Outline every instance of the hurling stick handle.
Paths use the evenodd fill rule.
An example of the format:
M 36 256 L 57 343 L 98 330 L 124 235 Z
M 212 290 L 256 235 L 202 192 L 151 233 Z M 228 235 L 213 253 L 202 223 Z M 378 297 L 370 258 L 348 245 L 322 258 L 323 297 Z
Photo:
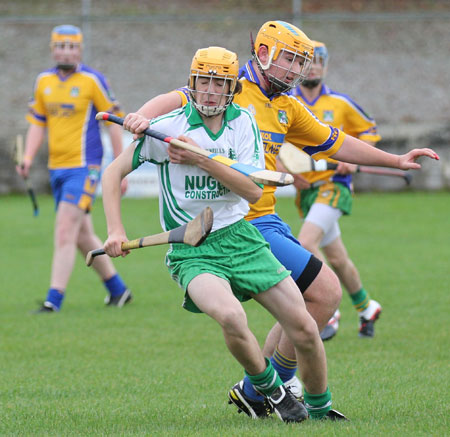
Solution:
M 184 141 L 174 138 L 169 137 L 163 140 L 173 145 L 195 153 L 199 155 L 202 155 L 208 157 L 210 156 L 210 152 L 207 151 L 198 147 L 192 145 Z M 148 132 L 146 131 L 152 129 L 148 129 L 144 132 Z
M 121 243 L 121 249 L 124 251 L 135 249 L 148 246 L 160 245 L 165 244 L 169 242 L 169 237 L 170 231 L 158 234 L 152 235 L 138 239 L 133 240 Z M 87 253 L 86 260 L 86 265 L 90 266 L 96 256 L 103 255 L 106 253 L 104 248 L 99 248 L 91 251 Z
M 169 237 L 170 231 L 148 236 L 122 243 L 121 247 L 123 251 L 135 249 L 144 247 L 149 246 L 160 245 L 165 244 L 169 242 Z
M 358 171 L 361 172 L 374 174 L 387 175 L 398 176 L 403 177 L 404 173 L 404 171 L 396 169 L 392 169 L 380 168 L 369 166 L 358 166 Z
M 15 157 L 16 165 L 21 166 L 23 166 L 24 145 L 23 137 L 21 134 L 17 134 L 16 137 L 16 152 Z

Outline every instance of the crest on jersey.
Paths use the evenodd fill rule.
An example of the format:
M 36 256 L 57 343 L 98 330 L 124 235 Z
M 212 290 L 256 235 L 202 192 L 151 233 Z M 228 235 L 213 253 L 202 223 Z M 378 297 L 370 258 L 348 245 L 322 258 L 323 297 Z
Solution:
M 75 87 L 72 87 L 70 91 L 70 95 L 73 97 L 78 97 L 80 93 L 80 91 L 79 87 L 73 86 Z
M 279 110 L 278 113 L 278 119 L 279 123 L 284 124 L 288 124 L 288 120 L 287 116 L 286 111 L 282 110 Z
M 229 148 L 228 153 L 228 158 L 233 160 L 237 160 L 237 157 L 233 149 Z
M 254 116 L 256 115 L 256 110 L 253 104 L 249 104 L 247 109 L 248 109 L 250 113 Z
M 88 166 L 88 177 L 91 184 L 94 184 L 99 180 L 100 176 L 99 167 L 97 166 Z
M 332 110 L 324 110 L 323 113 L 323 121 L 326 122 L 330 122 L 334 121 L 334 111 Z

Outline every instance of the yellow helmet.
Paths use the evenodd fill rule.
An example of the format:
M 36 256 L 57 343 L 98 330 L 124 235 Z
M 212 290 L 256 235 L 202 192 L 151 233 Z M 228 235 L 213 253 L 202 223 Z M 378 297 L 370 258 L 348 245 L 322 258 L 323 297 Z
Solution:
M 258 33 L 254 44 L 253 55 L 262 73 L 279 91 L 285 91 L 296 86 L 300 82 L 306 78 L 313 58 L 314 49 L 312 41 L 297 27 L 283 21 L 267 21 L 260 29 Z M 296 57 L 301 58 L 302 67 L 296 80 L 292 81 L 287 81 L 277 78 L 272 75 L 266 75 L 265 71 L 269 69 L 275 62 L 283 51 L 291 53 Z M 261 46 L 267 46 L 269 57 L 267 64 L 263 64 L 258 57 L 258 51 Z M 289 69 L 286 74 L 285 78 L 292 71 Z
M 221 113 L 227 108 L 233 99 L 238 81 L 239 67 L 238 57 L 235 53 L 221 47 L 209 47 L 197 50 L 193 58 L 191 66 L 188 87 L 191 97 L 192 102 L 198 111 L 207 116 L 213 116 Z M 213 79 L 224 79 L 223 91 L 218 95 L 227 97 L 224 105 L 214 106 L 209 106 L 197 104 L 195 96 L 198 91 L 196 89 L 196 82 L 199 77 L 203 77 L 210 78 L 210 85 Z M 229 90 L 225 89 L 229 83 Z M 219 94 L 207 91 L 210 94 Z
M 51 46 L 57 43 L 62 43 L 69 42 L 81 45 L 83 40 L 83 36 L 81 31 L 78 27 L 71 25 L 61 25 L 56 27 L 52 30 L 51 39 Z

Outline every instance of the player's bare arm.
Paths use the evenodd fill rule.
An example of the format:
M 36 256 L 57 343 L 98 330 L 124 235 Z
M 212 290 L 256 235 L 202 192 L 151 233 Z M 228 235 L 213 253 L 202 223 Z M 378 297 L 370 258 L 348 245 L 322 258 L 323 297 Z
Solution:
M 108 127 L 108 131 L 110 136 L 113 153 L 114 158 L 118 157 L 123 151 L 122 130 L 120 126 L 112 123 Z M 122 196 L 126 191 L 128 186 L 128 182 L 125 177 L 121 182 L 121 190 Z
M 137 112 L 138 113 L 150 119 L 160 115 L 165 114 L 169 112 L 182 106 L 182 100 L 180 95 L 176 92 L 173 91 L 168 93 L 159 95 L 153 98 L 144 104 Z
M 112 257 L 123 256 L 127 255 L 130 251 L 122 251 L 121 243 L 128 241 L 121 217 L 120 207 L 121 197 L 121 182 L 125 176 L 132 171 L 132 159 L 134 151 L 134 147 L 130 146 L 121 153 L 106 169 L 102 177 L 103 203 L 104 210 L 107 223 L 108 237 L 104 244 L 105 252 Z
M 130 113 L 125 117 L 123 127 L 127 130 L 134 134 L 134 139 L 138 138 L 143 131 L 149 126 L 149 120 L 153 118 L 170 112 L 182 106 L 181 96 L 175 92 L 169 92 L 169 93 L 158 95 L 147 102 L 135 113 Z
M 428 148 L 418 149 L 414 149 L 403 155 L 392 154 L 370 146 L 362 141 L 348 135 L 347 134 L 340 149 L 331 157 L 340 161 L 356 164 L 365 165 L 380 166 L 398 168 L 403 170 L 416 169 L 420 169 L 421 165 L 415 161 L 422 156 L 428 157 L 432 159 L 438 160 L 439 156 L 433 150 Z
M 28 177 L 29 173 L 34 157 L 42 144 L 45 136 L 46 128 L 42 126 L 34 125 L 30 125 L 27 133 L 25 149 L 22 166 L 16 166 L 16 170 L 18 174 L 24 178 Z

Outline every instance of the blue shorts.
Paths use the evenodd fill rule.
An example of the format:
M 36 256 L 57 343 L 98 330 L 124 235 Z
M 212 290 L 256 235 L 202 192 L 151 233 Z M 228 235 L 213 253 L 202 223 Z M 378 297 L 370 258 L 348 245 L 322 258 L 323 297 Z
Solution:
M 88 165 L 90 166 L 75 168 L 50 170 L 50 182 L 55 203 L 56 208 L 61 201 L 67 202 L 75 205 L 84 211 L 89 212 L 94 201 L 96 189 L 100 179 L 100 166 L 96 165 Z
M 261 217 L 249 221 L 258 229 L 270 246 L 272 252 L 275 256 L 287 269 L 291 271 L 291 275 L 295 281 L 300 277 L 311 258 L 312 254 L 300 245 L 298 240 L 292 235 L 290 227 L 285 223 L 281 219 L 277 214 L 272 214 Z

